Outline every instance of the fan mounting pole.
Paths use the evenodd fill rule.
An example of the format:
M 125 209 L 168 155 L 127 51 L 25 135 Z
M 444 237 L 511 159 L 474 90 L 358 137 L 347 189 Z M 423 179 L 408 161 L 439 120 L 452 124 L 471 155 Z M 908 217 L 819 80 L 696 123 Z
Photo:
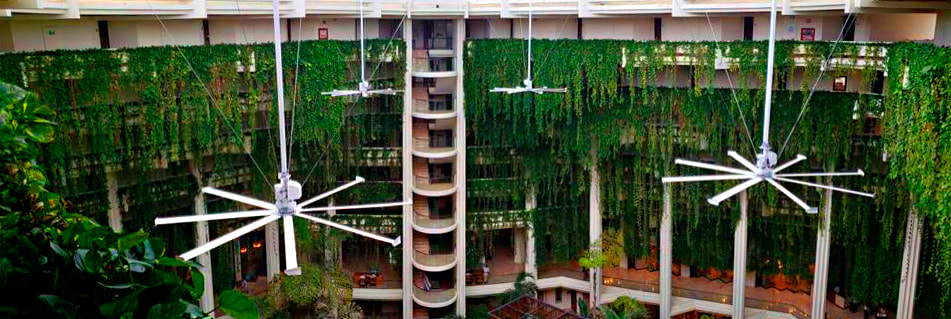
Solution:
M 770 120 L 773 84 L 773 67 L 775 51 L 775 34 L 777 14 L 776 9 L 776 0 L 771 0 L 770 23 L 768 46 L 767 71 L 765 84 L 764 121 L 762 142 L 761 149 L 763 153 L 761 154 L 762 158 L 766 159 L 770 152 L 769 140 Z M 761 168 L 772 167 L 775 163 L 775 159 L 776 155 L 772 155 L 772 161 L 766 160 L 760 160 L 760 164 Z
M 523 84 L 529 89 L 533 87 L 532 74 L 532 44 L 533 30 L 532 26 L 533 22 L 533 1 L 529 0 L 528 23 L 528 29 L 527 60 L 528 62 L 526 79 Z
M 290 175 L 288 167 L 286 135 L 284 92 L 283 67 L 282 60 L 282 36 L 280 28 L 280 23 L 279 0 L 273 0 L 272 5 L 275 58 L 276 86 L 277 92 L 276 96 L 278 108 L 278 122 L 280 149 L 280 171 L 278 175 L 280 182 L 280 186 L 276 197 L 279 209 L 283 215 L 286 208 L 291 208 L 295 205 L 289 203 L 288 191 L 288 187 L 290 180 Z M 287 212 L 288 215 L 293 212 Z

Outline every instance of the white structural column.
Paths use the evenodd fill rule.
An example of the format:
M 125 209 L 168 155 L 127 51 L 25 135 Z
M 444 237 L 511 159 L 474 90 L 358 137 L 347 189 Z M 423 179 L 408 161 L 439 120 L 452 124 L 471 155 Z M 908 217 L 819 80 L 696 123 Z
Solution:
M 939 11 L 937 15 L 936 22 L 934 37 L 934 44 L 938 46 L 951 46 L 951 11 Z
M 271 281 L 275 276 L 281 272 L 280 267 L 280 232 L 279 223 L 272 222 L 267 224 L 265 228 L 266 264 L 267 270 L 267 280 Z
M 200 307 L 202 311 L 208 313 L 214 310 L 214 300 L 212 262 L 210 252 L 207 252 L 197 257 L 197 262 L 202 266 L 200 270 L 204 278 L 204 293 L 200 300 Z M 195 246 L 199 247 L 205 244 L 209 241 L 209 227 L 207 221 L 202 221 L 195 224 Z M 195 215 L 202 215 L 207 214 L 204 192 L 198 192 L 194 199 L 194 211 Z M 203 184 L 200 173 L 194 166 L 192 172 L 199 184 Z
M 455 182 L 457 186 L 455 215 L 457 227 L 455 231 L 456 263 L 456 314 L 465 315 L 466 311 L 465 285 L 466 255 L 466 145 L 466 122 L 464 108 L 463 71 L 463 58 L 466 23 L 464 19 L 454 19 L 455 30 L 453 47 L 455 56 L 454 67 L 457 74 L 455 93 L 453 97 L 457 121 L 455 129 L 455 143 L 457 151 L 457 156 L 455 165 L 456 175 Z
M 526 221 L 526 243 L 525 248 L 526 248 L 525 271 L 527 273 L 534 279 L 538 279 L 538 273 L 536 260 L 535 241 L 535 235 L 531 221 Z M 531 211 L 537 208 L 536 199 L 536 192 L 533 190 L 526 195 L 526 210 Z
M 671 296 L 672 292 L 671 286 L 672 276 L 672 221 L 671 184 L 664 184 L 663 203 L 663 210 L 660 228 L 660 303 L 659 318 L 664 319 L 670 318 L 672 300 Z
M 919 268 L 921 243 L 922 239 L 922 221 L 916 211 L 913 207 L 908 216 L 906 228 L 903 257 L 896 319 L 908 319 L 913 318 L 916 286 Z
M 412 50 L 413 46 L 412 37 L 412 30 L 413 22 L 410 18 L 405 20 L 403 27 L 403 35 L 405 46 L 406 65 L 405 66 L 403 98 L 402 135 L 402 190 L 404 200 L 413 200 L 412 186 L 413 181 L 412 168 L 412 114 L 413 110 L 412 83 Z M 413 205 L 403 205 L 402 252 L 402 318 L 413 318 L 413 294 Z
M 813 280 L 814 286 L 812 290 L 811 301 L 811 314 L 812 318 L 825 318 L 825 298 L 827 289 L 829 261 L 829 252 L 831 240 L 831 234 L 830 229 L 831 225 L 832 203 L 832 190 L 825 190 L 825 201 L 822 210 L 821 218 L 817 233 L 816 253 L 814 278 Z M 830 186 L 832 180 L 830 176 L 828 182 Z M 830 166 L 829 171 L 833 171 Z
M 106 167 L 107 191 L 107 198 L 109 202 L 108 221 L 109 225 L 114 231 L 119 232 L 123 231 L 122 219 L 118 194 L 118 183 L 116 173 L 113 169 Z
M 600 199 L 600 178 L 598 168 L 597 145 L 596 141 L 592 143 L 590 151 L 590 159 L 592 163 L 589 169 L 590 178 L 589 193 L 589 240 L 592 245 L 591 249 L 599 249 L 598 247 L 592 246 L 601 238 L 602 232 L 602 215 Z M 601 268 L 589 269 L 591 289 L 590 294 L 591 305 L 595 307 L 599 305 L 600 296 L 601 272 Z
M 733 294 L 733 318 L 745 318 L 745 282 L 747 246 L 747 230 L 748 200 L 747 193 L 745 190 L 739 193 L 740 211 L 740 219 L 735 229 L 734 245 Z

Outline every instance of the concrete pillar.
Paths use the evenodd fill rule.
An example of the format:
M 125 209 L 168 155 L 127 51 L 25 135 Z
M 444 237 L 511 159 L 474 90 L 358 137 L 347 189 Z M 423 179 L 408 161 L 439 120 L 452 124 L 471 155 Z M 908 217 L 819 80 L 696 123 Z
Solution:
M 122 221 L 120 202 L 118 195 L 118 183 L 116 173 L 113 169 L 107 168 L 106 167 L 107 190 L 107 198 L 109 202 L 108 221 L 109 226 L 116 232 L 122 232 L 123 228 Z
M 934 37 L 934 44 L 938 46 L 951 46 L 951 11 L 939 11 L 937 15 Z
M 456 112 L 457 124 L 455 128 L 455 142 L 457 153 L 455 168 L 456 176 L 455 182 L 457 186 L 455 217 L 458 225 L 456 229 L 456 258 L 457 262 L 456 269 L 456 314 L 465 315 L 466 311 L 465 285 L 466 261 L 466 181 L 466 120 L 464 111 L 463 66 L 463 58 L 466 23 L 464 19 L 454 19 L 455 28 L 454 45 L 455 60 L 453 66 L 457 73 L 456 85 L 454 97 L 454 108 Z
M 592 245 L 601 240 L 602 230 L 602 215 L 600 197 L 600 178 L 598 168 L 597 143 L 593 142 L 590 152 L 590 159 L 593 165 L 589 169 L 590 176 L 589 195 L 589 242 L 592 244 L 591 249 L 601 249 Z M 590 280 L 591 288 L 590 295 L 591 305 L 595 307 L 599 305 L 601 280 L 601 268 L 590 269 Z
M 326 240 L 324 248 L 324 261 L 325 265 L 340 265 L 342 262 L 341 258 L 342 256 L 341 251 L 342 241 Z M 330 227 L 322 227 L 324 232 L 325 238 L 330 239 Z M 328 216 L 331 220 L 336 213 L 336 209 L 328 211 Z M 332 197 L 328 199 L 328 207 L 334 207 L 334 200 Z
M 896 319 L 908 319 L 913 318 L 916 286 L 919 268 L 923 221 L 917 214 L 916 210 L 913 207 L 907 219 L 901 276 Z
M 660 233 L 660 303 L 659 318 L 664 319 L 670 318 L 672 288 L 671 290 L 672 274 L 672 217 L 671 188 L 670 184 L 664 184 L 664 192 L 663 197 L 664 203 L 663 214 L 661 220 Z
M 412 81 L 412 51 L 413 45 L 412 38 L 413 20 L 407 18 L 403 26 L 403 35 L 405 46 L 406 71 L 404 75 L 405 86 L 403 95 L 402 138 L 403 151 L 402 156 L 402 188 L 404 200 L 413 200 L 412 188 L 413 183 L 412 164 L 412 153 L 409 149 L 412 145 L 412 114 L 413 110 Z M 403 209 L 402 250 L 402 318 L 413 318 L 413 230 L 412 226 L 413 220 L 413 210 L 412 205 L 405 205 Z
M 204 293 L 200 300 L 200 307 L 202 311 L 207 313 L 213 311 L 215 307 L 214 302 L 213 279 L 213 267 L 210 252 L 207 252 L 197 257 L 197 262 L 202 266 L 200 270 L 204 277 Z M 195 248 L 205 244 L 209 241 L 209 227 L 206 221 L 195 223 Z M 194 198 L 194 211 L 195 215 L 203 215 L 207 213 L 205 202 L 205 198 L 202 192 L 198 192 Z M 200 173 L 193 167 L 192 172 L 199 184 L 203 184 Z
M 746 190 L 739 193 L 740 209 L 740 219 L 735 229 L 734 244 L 733 293 L 733 318 L 745 318 L 745 284 L 746 266 L 747 240 L 747 227 L 748 199 Z
M 267 280 L 270 282 L 275 276 L 281 272 L 280 267 L 280 237 L 279 226 L 281 223 L 272 222 L 267 224 L 265 228 L 266 264 L 267 268 Z
M 825 190 L 825 199 L 820 222 L 817 232 L 816 257 L 815 261 L 814 286 L 812 290 L 811 298 L 812 318 L 825 318 L 825 300 L 828 280 L 829 254 L 831 239 L 830 226 L 831 228 L 831 220 L 832 190 Z M 832 181 L 831 177 L 827 179 L 830 186 Z M 830 166 L 829 171 L 833 171 Z
M 525 246 L 526 250 L 525 272 L 532 276 L 532 278 L 538 279 L 538 273 L 536 260 L 535 237 L 533 226 L 530 221 L 526 226 L 526 239 L 527 241 Z M 526 195 L 526 210 L 530 211 L 535 210 L 537 206 L 536 201 L 536 193 L 533 191 Z
M 514 228 L 513 231 L 514 252 L 513 257 L 515 263 L 525 263 L 525 256 L 526 230 L 523 228 Z

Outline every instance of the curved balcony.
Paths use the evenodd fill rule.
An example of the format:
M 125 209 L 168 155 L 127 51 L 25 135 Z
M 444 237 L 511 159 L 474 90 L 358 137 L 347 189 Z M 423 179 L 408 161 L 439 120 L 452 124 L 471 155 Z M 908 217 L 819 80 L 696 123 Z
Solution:
M 414 70 L 412 74 L 414 77 L 425 78 L 449 78 L 457 76 L 457 72 L 453 70 L 447 71 L 416 71 Z
M 435 120 L 452 118 L 456 116 L 456 112 L 452 107 L 452 97 L 450 96 L 444 99 L 434 99 L 428 96 L 418 98 L 414 97 L 413 117 L 423 119 Z
M 432 178 L 424 176 L 417 176 L 414 177 L 413 192 L 423 196 L 434 197 L 438 197 L 451 195 L 456 192 L 456 186 L 451 178 Z
M 457 151 L 452 145 L 451 141 L 434 141 L 427 137 L 414 137 L 413 146 L 413 155 L 424 158 L 435 159 L 440 159 L 452 157 L 456 155 Z
M 413 76 L 421 78 L 444 78 L 455 77 L 458 73 L 454 70 L 453 63 L 453 59 L 450 57 L 435 57 L 426 55 L 414 57 L 413 70 Z
M 426 212 L 414 212 L 413 227 L 416 231 L 427 234 L 441 234 L 450 232 L 456 229 L 457 224 L 453 215 L 443 218 L 431 216 Z
M 432 289 L 428 291 L 414 285 L 414 291 L 413 298 L 416 303 L 427 308 L 439 308 L 446 307 L 455 302 L 456 296 L 456 289 L 454 288 L 436 290 Z
M 456 266 L 456 262 L 455 254 L 451 251 L 447 253 L 425 253 L 415 249 L 413 261 L 414 265 L 417 269 L 429 272 L 439 272 L 448 270 Z

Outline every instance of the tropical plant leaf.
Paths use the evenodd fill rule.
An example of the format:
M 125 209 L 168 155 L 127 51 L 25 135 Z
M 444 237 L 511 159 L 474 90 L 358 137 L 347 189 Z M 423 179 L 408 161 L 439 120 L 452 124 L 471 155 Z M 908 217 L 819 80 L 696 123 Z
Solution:
M 149 319 L 165 319 L 180 318 L 180 316 L 186 309 L 186 305 L 180 302 L 172 302 L 168 303 L 164 303 L 153 305 L 149 310 L 147 317 Z
M 118 245 L 117 249 L 120 251 L 128 250 L 140 244 L 145 241 L 149 238 L 149 234 L 145 232 L 141 231 L 131 233 L 121 236 L 118 241 Z
M 246 295 L 236 290 L 228 290 L 221 293 L 218 297 L 218 308 L 228 315 L 236 319 L 256 319 L 260 318 L 260 313 L 256 304 Z
M 201 298 L 204 292 L 204 276 L 202 272 L 197 268 L 193 268 L 190 272 L 191 276 L 191 283 L 185 285 L 186 288 L 192 296 L 196 300 Z
M 142 290 L 138 290 L 120 299 L 113 302 L 104 304 L 99 307 L 100 312 L 107 318 L 118 318 L 127 314 L 133 313 L 138 307 L 138 296 Z
M 52 310 L 56 313 L 68 319 L 75 318 L 78 312 L 78 306 L 73 303 L 58 296 L 54 295 L 41 295 L 37 297 L 46 305 Z

